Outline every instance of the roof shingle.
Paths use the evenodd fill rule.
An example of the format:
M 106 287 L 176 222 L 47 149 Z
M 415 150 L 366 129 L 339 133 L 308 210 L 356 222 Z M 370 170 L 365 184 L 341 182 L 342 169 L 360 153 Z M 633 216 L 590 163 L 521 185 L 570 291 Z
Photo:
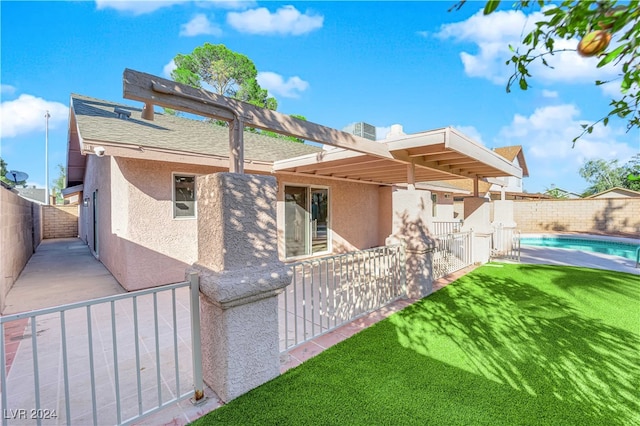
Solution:
M 86 140 L 98 141 L 192 153 L 217 156 L 229 156 L 229 131 L 227 127 L 218 126 L 208 122 L 156 112 L 153 122 L 141 118 L 141 108 L 93 98 L 72 93 L 72 105 L 81 137 Z M 244 129 L 244 155 L 246 160 L 271 162 L 317 152 L 323 150 L 319 147 L 262 135 Z M 116 107 L 130 111 L 132 115 L 127 119 L 120 118 L 114 111 Z

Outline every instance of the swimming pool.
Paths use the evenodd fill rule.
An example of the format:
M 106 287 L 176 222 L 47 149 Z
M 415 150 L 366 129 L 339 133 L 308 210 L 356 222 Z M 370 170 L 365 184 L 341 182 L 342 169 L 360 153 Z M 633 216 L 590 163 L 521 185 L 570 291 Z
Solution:
M 616 238 L 609 239 L 606 237 L 582 235 L 578 236 L 554 235 L 521 235 L 521 246 L 530 246 L 560 248 L 594 252 L 618 256 L 633 260 L 635 261 L 640 244 L 634 242 L 630 239 Z

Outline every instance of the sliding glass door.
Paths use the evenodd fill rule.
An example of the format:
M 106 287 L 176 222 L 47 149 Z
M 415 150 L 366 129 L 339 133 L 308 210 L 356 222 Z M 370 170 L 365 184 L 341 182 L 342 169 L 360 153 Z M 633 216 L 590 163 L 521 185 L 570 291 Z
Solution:
M 285 186 L 285 254 L 287 258 L 296 257 L 320 253 L 329 251 L 329 225 L 328 221 L 329 211 L 329 192 L 327 188 L 319 188 L 300 186 Z

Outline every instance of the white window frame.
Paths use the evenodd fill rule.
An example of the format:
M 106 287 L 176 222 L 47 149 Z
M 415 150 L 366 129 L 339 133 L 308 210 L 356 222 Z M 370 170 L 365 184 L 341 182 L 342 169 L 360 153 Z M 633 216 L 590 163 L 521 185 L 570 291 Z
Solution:
M 192 173 L 172 172 L 171 177 L 171 188 L 172 196 L 171 211 L 171 215 L 174 220 L 190 220 L 197 219 L 198 210 L 197 205 L 197 200 L 195 188 L 195 179 L 199 176 Z M 194 216 L 176 216 L 175 211 L 176 197 L 175 176 L 186 177 L 194 177 Z
M 287 182 L 283 182 L 282 189 L 283 203 L 286 203 L 286 187 L 289 186 L 305 188 L 310 191 L 312 189 L 327 189 L 328 205 L 327 234 L 327 250 L 320 252 L 288 257 L 286 255 L 286 218 L 283 210 L 282 220 L 281 220 L 283 236 L 283 250 L 284 260 L 288 262 L 293 261 L 325 256 L 332 253 L 333 249 L 332 245 L 333 241 L 332 234 L 332 189 L 330 186 L 309 184 L 307 183 Z

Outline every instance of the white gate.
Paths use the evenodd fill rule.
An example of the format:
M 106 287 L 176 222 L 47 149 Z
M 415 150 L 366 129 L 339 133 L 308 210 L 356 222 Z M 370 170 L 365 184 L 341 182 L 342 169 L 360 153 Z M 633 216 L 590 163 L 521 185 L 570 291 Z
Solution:
M 467 232 L 452 233 L 441 235 L 436 235 L 434 238 L 435 242 L 433 252 L 432 262 L 433 266 L 433 280 L 438 279 L 473 264 L 472 247 L 472 231 Z
M 199 317 L 199 284 L 197 274 L 191 274 L 190 281 L 50 308 L 0 317 L 0 362 L 3 367 L 0 372 L 2 411 L 2 425 L 16 422 L 32 424 L 129 424 L 176 402 L 191 397 L 197 400 L 203 399 L 203 390 Z
M 519 262 L 521 257 L 520 232 L 514 227 L 506 227 L 499 223 L 494 227 L 491 242 L 491 257 L 510 260 Z

